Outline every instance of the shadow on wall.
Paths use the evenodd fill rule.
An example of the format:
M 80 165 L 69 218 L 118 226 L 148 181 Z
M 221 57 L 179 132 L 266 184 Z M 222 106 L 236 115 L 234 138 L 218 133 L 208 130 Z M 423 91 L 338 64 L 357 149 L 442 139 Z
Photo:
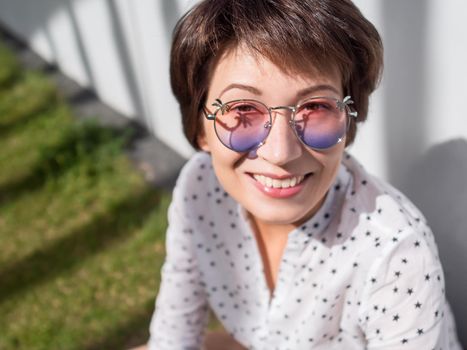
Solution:
M 426 217 L 435 235 L 444 269 L 445 275 L 447 294 L 456 319 L 458 334 L 463 346 L 467 348 L 467 303 L 465 299 L 467 292 L 467 145 L 467 139 L 455 139 L 432 147 L 427 153 L 411 166 L 406 187 L 406 193 L 422 211 Z

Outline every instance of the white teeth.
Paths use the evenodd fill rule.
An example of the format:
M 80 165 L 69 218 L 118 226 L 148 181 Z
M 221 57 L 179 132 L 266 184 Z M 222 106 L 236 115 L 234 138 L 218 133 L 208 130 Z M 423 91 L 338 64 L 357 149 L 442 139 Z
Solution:
M 299 184 L 303 181 L 304 177 L 305 176 L 296 176 L 284 179 L 273 179 L 269 177 L 263 176 L 265 175 L 254 174 L 253 177 L 259 182 L 263 185 L 272 188 L 286 188 L 293 187 Z
M 262 183 L 269 187 L 273 187 L 273 179 L 266 177 L 264 177 L 265 183 Z
M 294 178 L 290 179 L 290 183 L 289 185 L 290 187 L 294 187 L 297 183 L 297 179 L 296 177 L 292 177 Z

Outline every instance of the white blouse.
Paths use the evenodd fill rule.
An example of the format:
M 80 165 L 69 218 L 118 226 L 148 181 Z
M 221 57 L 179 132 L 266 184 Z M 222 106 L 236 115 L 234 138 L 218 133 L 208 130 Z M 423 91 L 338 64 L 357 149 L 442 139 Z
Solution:
M 197 152 L 180 173 L 169 211 L 169 226 L 166 239 L 167 253 L 162 272 L 162 279 L 150 328 L 149 350 L 200 349 L 210 307 L 227 331 L 240 343 L 249 349 L 274 350 L 327 349 L 391 349 L 436 350 L 461 349 L 457 339 L 453 317 L 445 298 L 444 277 L 433 235 L 422 215 L 408 199 L 389 185 L 370 175 L 347 153 L 337 176 L 320 210 L 304 224 L 291 232 L 281 261 L 273 296 L 269 291 L 259 250 L 245 211 L 222 188 L 213 172 L 210 155 Z

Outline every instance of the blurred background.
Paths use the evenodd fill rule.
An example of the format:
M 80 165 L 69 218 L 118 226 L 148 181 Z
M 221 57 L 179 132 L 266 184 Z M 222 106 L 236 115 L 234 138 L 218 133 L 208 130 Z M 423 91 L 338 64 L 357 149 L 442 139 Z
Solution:
M 163 256 L 163 237 L 166 205 L 170 200 L 170 188 L 183 161 L 194 152 L 182 136 L 179 109 L 169 87 L 169 51 L 173 27 L 180 16 L 197 1 L 193 0 L 0 0 L 0 26 L 22 44 L 19 51 L 30 49 L 47 63 L 45 72 L 32 71 L 23 67 L 8 49 L 0 47 L 0 286 L 0 349 L 31 348 L 121 348 L 143 342 L 157 286 L 159 266 Z M 381 33 L 385 47 L 385 72 L 381 86 L 373 96 L 368 120 L 361 128 L 355 144 L 348 149 L 374 174 L 385 179 L 406 193 L 424 212 L 436 235 L 446 275 L 447 291 L 459 325 L 467 325 L 467 306 L 463 298 L 467 293 L 467 106 L 467 64 L 467 2 L 460 0 L 354 0 Z M 73 103 L 86 102 L 91 95 L 110 108 L 119 119 L 106 126 L 88 120 L 75 123 Z M 61 72 L 77 86 L 71 95 L 62 93 L 63 87 L 47 80 L 47 69 Z M 145 178 L 126 159 L 127 152 L 135 149 L 145 157 L 140 162 Z M 136 143 L 142 136 L 155 138 L 155 143 Z M 462 334 L 466 343 L 467 328 Z

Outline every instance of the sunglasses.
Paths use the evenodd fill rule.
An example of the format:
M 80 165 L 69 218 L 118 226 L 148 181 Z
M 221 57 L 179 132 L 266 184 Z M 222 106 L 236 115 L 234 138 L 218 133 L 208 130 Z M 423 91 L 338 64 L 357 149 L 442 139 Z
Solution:
M 259 148 L 265 143 L 273 124 L 272 112 L 281 109 L 290 110 L 292 113 L 289 124 L 301 142 L 312 149 L 320 150 L 329 148 L 339 143 L 343 140 L 348 129 L 349 121 L 348 117 L 356 119 L 358 114 L 350 109 L 349 105 L 354 104 L 349 95 L 342 100 L 330 97 L 312 97 L 294 106 L 283 106 L 269 107 L 259 101 L 252 99 L 240 99 L 223 103 L 219 98 L 211 105 L 217 109 L 212 112 L 205 108 L 205 117 L 209 120 L 213 120 L 216 134 L 223 145 L 236 152 L 247 152 Z

